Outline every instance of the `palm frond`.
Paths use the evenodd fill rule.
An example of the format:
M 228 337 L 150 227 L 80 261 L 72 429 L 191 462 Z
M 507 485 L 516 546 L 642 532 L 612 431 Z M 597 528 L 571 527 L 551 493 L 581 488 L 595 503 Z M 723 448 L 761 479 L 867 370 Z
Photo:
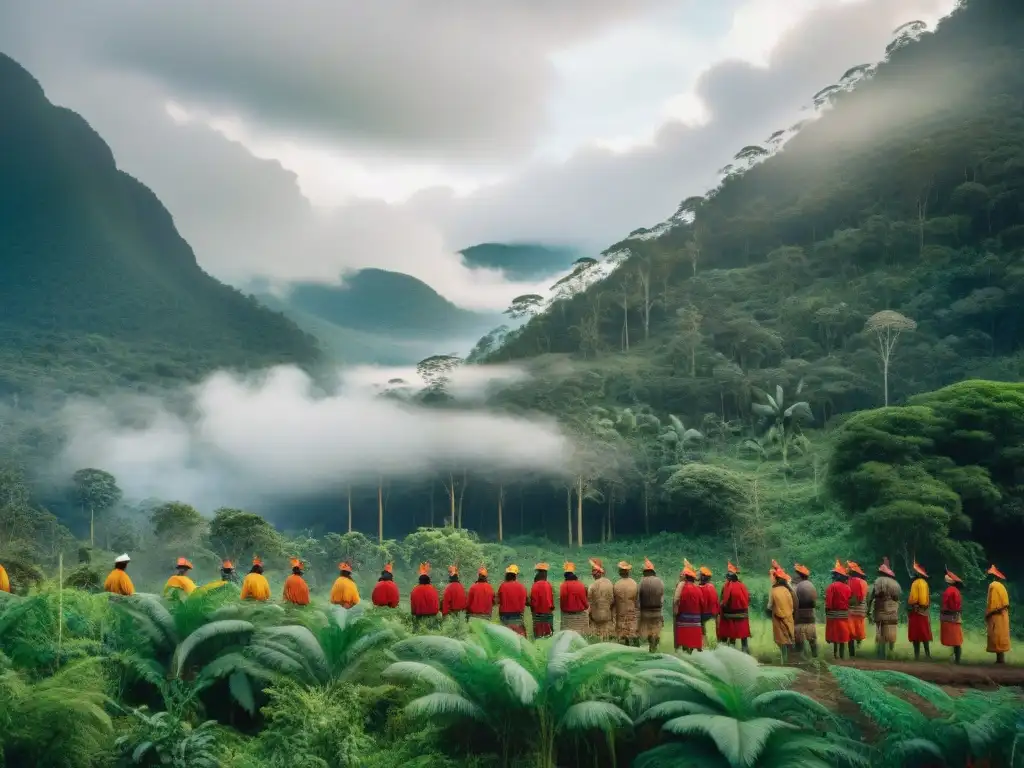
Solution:
M 733 768 L 747 768 L 754 765 L 771 736 L 778 731 L 795 727 L 784 721 L 772 718 L 756 718 L 748 720 L 738 720 L 729 716 L 696 714 L 683 716 L 664 723 L 663 730 L 675 735 L 686 736 L 698 735 L 707 737 L 713 741 L 721 753 Z
M 431 664 L 425 662 L 411 661 L 399 661 L 391 664 L 383 671 L 384 679 L 393 680 L 429 685 L 436 692 L 459 694 L 463 694 L 462 688 L 457 682 L 444 672 Z
M 214 638 L 221 638 L 231 635 L 248 635 L 255 631 L 255 626 L 250 622 L 239 620 L 222 620 L 207 624 L 194 631 L 181 642 L 176 649 L 172 663 L 172 675 L 180 676 L 191 653 L 202 644 Z
M 690 714 L 706 714 L 710 715 L 717 714 L 717 710 L 704 704 L 696 702 L 675 699 L 657 704 L 644 711 L 636 720 L 636 724 L 657 720 L 666 720 Z
M 459 716 L 482 722 L 487 722 L 487 715 L 479 706 L 463 696 L 457 694 L 444 692 L 435 692 L 415 699 L 407 705 L 404 710 L 407 715 L 414 718 L 423 717 L 429 718 Z
M 583 701 L 572 705 L 567 709 L 556 727 L 556 731 L 568 731 L 599 730 L 608 733 L 620 728 L 632 726 L 632 721 L 628 714 L 618 706 L 610 702 L 602 701 Z
M 633 768 L 730 768 L 729 762 L 714 748 L 704 744 L 688 742 L 686 743 L 673 742 L 664 744 L 642 753 L 633 761 Z
M 532 674 L 516 660 L 511 658 L 505 658 L 498 661 L 498 666 L 501 670 L 505 681 L 517 699 L 524 705 L 528 705 L 532 703 L 540 688 L 539 684 Z

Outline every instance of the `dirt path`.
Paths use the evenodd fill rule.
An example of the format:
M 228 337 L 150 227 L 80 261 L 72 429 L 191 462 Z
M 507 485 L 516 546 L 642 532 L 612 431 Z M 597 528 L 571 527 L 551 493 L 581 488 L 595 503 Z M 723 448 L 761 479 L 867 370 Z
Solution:
M 839 663 L 865 670 L 888 670 L 906 673 L 936 685 L 960 688 L 991 688 L 999 686 L 1024 686 L 1024 667 L 993 665 L 954 665 L 949 663 L 890 661 L 857 658 L 853 660 L 847 660 Z

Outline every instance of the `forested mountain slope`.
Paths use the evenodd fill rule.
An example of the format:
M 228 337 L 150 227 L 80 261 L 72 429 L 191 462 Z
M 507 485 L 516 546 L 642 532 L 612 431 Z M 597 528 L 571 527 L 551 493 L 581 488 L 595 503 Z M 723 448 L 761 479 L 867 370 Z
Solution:
M 870 316 L 891 309 L 910 319 L 892 351 L 888 389 L 892 403 L 968 376 L 1016 380 L 1024 369 L 1021 347 L 1024 303 L 1024 8 L 1011 0 L 969 0 L 931 34 L 913 23 L 900 30 L 883 63 L 855 68 L 814 98 L 824 111 L 819 118 L 779 131 L 763 144 L 742 148 L 714 191 L 682 201 L 678 215 L 665 226 L 640 231 L 606 251 L 624 262 L 609 277 L 585 288 L 585 274 L 565 291 L 569 296 L 535 317 L 489 358 L 502 361 L 552 353 L 571 353 L 604 378 L 596 399 L 623 405 L 645 404 L 698 421 L 710 412 L 727 421 L 749 419 L 753 389 L 805 381 L 802 397 L 810 402 L 818 424 L 836 413 L 883 404 L 885 397 L 877 334 L 865 328 Z M 545 403 L 569 410 L 577 403 Z M 896 329 L 883 321 L 882 337 Z
M 277 363 L 311 364 L 320 356 L 315 340 L 287 319 L 202 272 L 189 245 L 180 237 L 168 212 L 148 188 L 118 169 L 109 148 L 78 114 L 50 104 L 38 83 L 14 61 L 0 54 L 0 332 L 5 340 L 0 357 L 0 392 L 28 392 L 50 388 L 96 392 L 111 384 L 131 386 L 194 378 L 220 367 L 254 368 Z

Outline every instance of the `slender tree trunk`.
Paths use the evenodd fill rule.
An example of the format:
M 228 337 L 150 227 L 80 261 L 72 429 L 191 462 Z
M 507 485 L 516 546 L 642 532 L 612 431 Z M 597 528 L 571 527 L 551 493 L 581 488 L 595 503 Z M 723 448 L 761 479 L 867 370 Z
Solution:
M 580 549 L 583 545 L 583 477 L 578 477 L 577 482 L 577 544 Z
M 649 513 L 649 497 L 647 484 L 645 480 L 642 488 L 644 511 L 644 525 L 645 535 L 650 536 Z
M 467 484 L 467 472 L 464 468 L 463 473 L 461 486 L 459 491 L 458 508 L 459 528 L 463 528 L 463 507 L 464 495 Z
M 347 487 L 347 509 L 348 519 L 347 532 L 351 534 L 353 531 L 353 513 L 352 494 L 351 483 Z
M 499 542 L 503 541 L 503 503 L 504 489 L 502 484 L 499 484 L 498 491 L 498 506 L 497 511 L 498 533 L 498 538 Z
M 429 502 L 430 518 L 430 526 L 432 529 L 435 525 L 435 509 L 434 488 L 435 482 L 432 478 L 430 489 L 430 498 Z
M 457 529 L 458 523 L 456 515 L 456 505 L 455 482 L 453 473 L 449 473 L 449 483 L 448 488 L 450 507 L 450 526 Z
M 572 496 L 573 488 L 571 487 L 567 489 L 567 513 L 568 535 L 568 545 L 571 549 L 573 542 L 572 506 Z
M 91 504 L 89 508 L 90 514 L 90 547 L 93 548 L 95 547 L 94 533 L 94 523 L 95 521 L 94 508 Z
M 888 395 L 888 380 L 889 358 L 889 354 L 883 354 L 883 376 L 884 404 L 887 408 L 889 404 Z
M 379 543 L 383 543 L 383 519 L 384 515 L 383 496 L 383 479 L 380 475 L 378 485 L 378 537 Z

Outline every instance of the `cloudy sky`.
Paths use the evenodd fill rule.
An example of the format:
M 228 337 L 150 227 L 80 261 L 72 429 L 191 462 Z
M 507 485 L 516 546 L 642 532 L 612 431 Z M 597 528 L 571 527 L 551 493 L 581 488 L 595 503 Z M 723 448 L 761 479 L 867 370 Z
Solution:
M 297 279 L 336 283 L 346 271 L 372 266 L 411 273 L 459 305 L 476 309 L 499 308 L 532 286 L 512 284 L 497 272 L 467 269 L 455 251 L 482 241 L 525 241 L 573 244 L 596 252 L 637 227 L 653 225 L 671 214 L 679 200 L 704 191 L 736 150 L 794 122 L 812 95 L 854 64 L 879 60 L 895 26 L 916 18 L 933 23 L 952 8 L 954 0 L 386 0 L 370 3 L 353 0 L 0 0 L 0 49 L 34 72 L 53 101 L 79 111 L 111 145 L 121 167 L 153 188 L 169 208 L 205 269 L 238 285 L 260 277 L 282 286 Z

